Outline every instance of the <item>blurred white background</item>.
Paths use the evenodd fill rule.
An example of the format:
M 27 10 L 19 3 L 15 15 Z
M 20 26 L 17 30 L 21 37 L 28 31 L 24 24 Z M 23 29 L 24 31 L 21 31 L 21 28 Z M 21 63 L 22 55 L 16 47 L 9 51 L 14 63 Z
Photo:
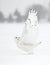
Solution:
M 5 16 L 8 16 L 10 14 L 8 13 L 13 13 L 14 12 L 16 8 L 23 14 L 25 12 L 25 8 L 27 8 L 27 7 L 32 5 L 35 4 L 40 4 L 46 7 L 48 7 L 48 5 L 50 1 L 50 0 L 0 0 L 0 10 L 3 11 Z
M 43 41 L 42 42 L 42 44 L 38 46 L 38 47 L 33 50 L 34 52 L 34 54 L 32 55 L 23 55 L 24 52 L 18 48 L 17 47 L 15 37 L 17 35 L 17 31 L 19 34 L 22 33 L 23 29 L 23 23 L 18 23 L 20 24 L 16 23 L 0 23 L 0 65 L 50 65 L 50 23 L 45 23 L 41 22 L 43 23 L 39 23 L 39 40 Z M 29 6 L 33 4 L 41 4 L 46 7 L 48 8 L 48 4 L 50 1 L 48 0 L 0 0 L 0 12 L 1 10 L 4 14 L 6 18 L 9 14 L 14 12 L 16 8 L 20 11 L 21 14 L 24 14 L 26 10 L 24 9 L 28 7 L 26 6 Z M 41 20 L 44 21 L 48 21 L 46 20 Z

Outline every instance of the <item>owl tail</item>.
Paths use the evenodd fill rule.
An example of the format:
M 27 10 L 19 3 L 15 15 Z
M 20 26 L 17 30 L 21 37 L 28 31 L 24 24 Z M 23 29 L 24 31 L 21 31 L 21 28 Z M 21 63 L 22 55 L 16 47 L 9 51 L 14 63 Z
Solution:
M 36 45 L 33 46 L 36 47 L 42 43 L 41 40 L 39 43 L 38 41 Z

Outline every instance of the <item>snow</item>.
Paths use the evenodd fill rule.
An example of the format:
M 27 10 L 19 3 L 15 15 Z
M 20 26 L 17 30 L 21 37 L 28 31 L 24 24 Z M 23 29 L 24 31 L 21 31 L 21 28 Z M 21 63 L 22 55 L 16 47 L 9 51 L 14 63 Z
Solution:
M 25 52 L 21 50 L 17 47 L 15 38 L 18 33 L 19 33 L 19 35 L 20 37 L 23 30 L 24 24 L 22 23 L 0 23 L 0 65 L 32 65 L 30 64 L 34 65 L 32 64 L 37 65 L 50 65 L 50 23 L 39 23 L 39 39 L 42 43 L 38 46 L 35 48 L 34 48 L 33 52 L 34 50 L 34 54 L 32 55 L 26 55 L 22 54 Z

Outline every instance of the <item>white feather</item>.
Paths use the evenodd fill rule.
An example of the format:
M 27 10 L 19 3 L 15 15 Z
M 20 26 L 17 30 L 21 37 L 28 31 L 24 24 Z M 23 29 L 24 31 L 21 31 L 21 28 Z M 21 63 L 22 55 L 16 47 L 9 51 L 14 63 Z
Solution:
M 18 43 L 17 41 L 17 43 L 18 47 L 29 53 L 32 52 L 33 48 L 39 44 L 39 42 L 37 42 L 38 34 L 38 25 L 37 12 L 34 11 L 36 10 L 31 10 L 31 13 L 29 10 L 29 14 L 27 20 L 26 20 L 24 29 L 21 37 L 19 38 L 17 38 Z

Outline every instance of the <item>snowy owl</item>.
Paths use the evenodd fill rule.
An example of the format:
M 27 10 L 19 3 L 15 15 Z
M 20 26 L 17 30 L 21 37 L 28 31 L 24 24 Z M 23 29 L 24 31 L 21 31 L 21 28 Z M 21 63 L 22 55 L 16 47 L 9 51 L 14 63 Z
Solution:
M 38 42 L 37 38 L 38 40 L 38 23 L 37 12 L 36 11 L 32 9 L 33 10 L 29 10 L 27 20 L 26 19 L 25 24 L 23 32 L 21 37 L 16 36 L 17 46 L 21 49 L 28 53 L 29 54 L 31 54 L 33 52 L 33 48 L 37 46 L 37 44 L 38 46 L 40 42 Z

